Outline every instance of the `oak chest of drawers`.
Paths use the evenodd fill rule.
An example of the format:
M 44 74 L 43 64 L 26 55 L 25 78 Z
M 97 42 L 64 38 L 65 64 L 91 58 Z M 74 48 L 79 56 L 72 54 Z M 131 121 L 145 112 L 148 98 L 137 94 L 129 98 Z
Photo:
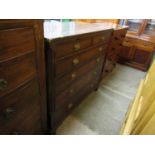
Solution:
M 43 38 L 43 28 L 41 20 L 0 20 L 0 134 L 45 134 L 47 129 L 46 96 L 45 74 Z
M 59 125 L 75 106 L 79 104 L 81 100 L 93 90 L 97 89 L 101 75 L 103 64 L 105 60 L 105 55 L 111 35 L 113 29 L 109 28 L 105 29 L 103 27 L 99 29 L 95 27 L 91 27 L 91 31 L 85 31 L 89 28 L 89 24 L 78 24 L 72 25 L 73 23 L 69 23 L 70 25 L 67 26 L 69 30 L 65 30 L 60 34 L 56 35 L 56 32 L 53 32 L 54 34 L 50 36 L 52 29 L 52 25 L 51 21 L 45 21 L 44 25 L 46 49 L 45 51 L 46 55 L 47 75 L 48 100 L 49 118 L 50 118 L 49 125 L 53 132 L 54 132 Z M 66 23 L 59 23 L 62 29 L 64 28 L 64 24 L 68 24 Z

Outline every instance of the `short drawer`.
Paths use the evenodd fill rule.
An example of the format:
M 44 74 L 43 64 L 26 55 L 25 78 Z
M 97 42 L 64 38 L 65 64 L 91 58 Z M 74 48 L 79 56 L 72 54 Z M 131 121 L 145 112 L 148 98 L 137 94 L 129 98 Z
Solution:
M 31 79 L 35 76 L 36 76 L 36 66 L 34 57 L 34 53 L 33 53 L 23 56 L 19 57 L 10 61 L 4 62 L 5 63 L 0 63 L 0 97 L 10 92 L 21 85 L 25 82 Z
M 79 78 L 80 78 L 86 74 L 90 71 L 94 69 L 97 66 L 102 66 L 104 57 L 97 57 L 97 58 L 84 65 L 83 66 L 68 74 L 59 79 L 56 80 L 56 93 L 58 93 L 63 90 L 69 87 L 73 82 Z
M 83 53 L 76 55 L 73 56 L 65 59 L 61 61 L 56 63 L 56 78 L 60 77 L 65 74 L 65 73 L 70 72 L 87 62 L 100 56 L 103 55 L 107 47 L 106 44 L 105 46 L 101 46 L 97 48 L 92 49 L 84 53 Z
M 18 29 L 14 29 L 0 30 L 0 62 L 7 61 L 5 60 L 11 59 L 18 56 L 22 55 L 26 53 L 33 52 L 35 49 L 35 42 L 34 33 L 32 28 L 16 28 Z
M 1 97 L 0 108 L 0 126 L 1 126 L 0 130 L 0 134 L 37 134 L 41 133 L 42 130 L 40 104 L 39 97 L 39 93 L 37 81 L 38 80 L 34 79 L 21 88 L 6 96 L 2 98 Z
M 92 42 L 92 38 L 91 37 L 87 38 L 89 37 L 85 38 L 73 38 L 73 39 L 69 41 L 65 41 L 58 43 L 57 42 L 55 46 L 56 50 L 55 55 L 56 59 L 60 58 L 72 53 L 76 53 L 80 50 L 86 49 L 86 48 L 90 47 Z
M 93 44 L 105 43 L 109 42 L 109 41 L 111 37 L 111 32 L 105 32 L 101 34 L 99 34 L 93 37 Z

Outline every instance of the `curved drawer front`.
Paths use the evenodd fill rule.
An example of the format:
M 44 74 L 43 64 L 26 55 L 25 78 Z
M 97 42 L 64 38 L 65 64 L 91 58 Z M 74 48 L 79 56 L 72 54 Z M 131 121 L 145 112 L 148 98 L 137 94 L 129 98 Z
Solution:
M 42 129 L 41 128 L 41 113 L 40 108 L 39 93 L 37 81 L 38 80 L 34 79 L 21 88 L 6 96 L 2 98 L 1 97 L 0 108 L 0 126 L 1 126 L 0 130 L 0 134 L 37 134 L 41 133 Z
M 32 28 L 28 28 L 24 27 L 26 28 L 18 28 L 14 29 L 0 30 L 0 62 L 2 62 L 24 54 L 31 52 L 35 50 L 35 42 L 34 33 Z
M 10 92 L 18 87 L 24 83 L 30 80 L 35 76 L 36 76 L 36 66 L 34 57 L 34 53 L 30 53 L 32 54 L 28 54 L 22 57 L 17 58 L 10 61 L 4 62 L 5 63 L 0 63 L 0 96 L 2 96 Z

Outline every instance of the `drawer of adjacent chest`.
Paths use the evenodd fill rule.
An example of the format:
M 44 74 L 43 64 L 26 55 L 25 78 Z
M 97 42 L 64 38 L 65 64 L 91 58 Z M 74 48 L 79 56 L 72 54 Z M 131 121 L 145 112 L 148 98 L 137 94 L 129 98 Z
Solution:
M 107 49 L 107 45 L 103 46 L 96 48 L 93 49 L 84 53 L 73 56 L 69 58 L 65 59 L 62 61 L 56 63 L 56 76 L 57 78 L 60 77 L 66 73 L 72 71 L 80 66 L 85 63 L 100 56 L 104 54 L 105 50 Z
M 82 50 L 91 46 L 91 37 L 86 37 L 88 38 L 73 38 L 72 40 L 66 41 L 63 40 L 62 42 L 60 41 L 61 42 L 56 42 L 55 47 L 56 50 L 55 55 L 56 59 L 66 56 L 69 54 L 73 53 L 77 53 L 80 50 Z
M 10 92 L 24 83 L 28 81 L 33 78 L 36 74 L 36 66 L 34 57 L 34 53 L 33 53 L 23 56 L 19 57 L 10 61 L 5 62 L 1 63 L 0 64 L 0 96 L 6 95 L 5 94 Z
M 0 62 L 2 62 L 22 55 L 33 51 L 35 50 L 35 42 L 34 33 L 32 28 L 16 28 L 18 29 L 14 29 L 0 30 Z
M 39 97 L 39 93 L 37 81 L 38 80 L 34 79 L 27 84 L 19 89 L 18 89 L 12 93 L 0 99 L 1 100 L 0 105 L 0 126 L 1 126 L 0 130 L 0 134 L 37 134 L 41 133 L 42 129 L 41 122 L 41 113 Z

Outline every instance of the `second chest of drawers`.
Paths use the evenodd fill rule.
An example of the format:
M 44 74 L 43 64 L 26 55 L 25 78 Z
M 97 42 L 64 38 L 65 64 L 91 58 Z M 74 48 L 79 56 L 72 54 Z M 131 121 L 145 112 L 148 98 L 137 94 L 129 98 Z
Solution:
M 46 45 L 46 49 L 47 75 L 48 98 L 49 120 L 50 127 L 54 131 L 59 125 L 62 121 L 76 105 L 78 105 L 82 99 L 92 91 L 97 89 L 101 74 L 103 63 L 105 60 L 105 55 L 111 35 L 112 29 L 100 31 L 98 32 L 94 32 L 66 37 L 49 40 L 45 39 Z

